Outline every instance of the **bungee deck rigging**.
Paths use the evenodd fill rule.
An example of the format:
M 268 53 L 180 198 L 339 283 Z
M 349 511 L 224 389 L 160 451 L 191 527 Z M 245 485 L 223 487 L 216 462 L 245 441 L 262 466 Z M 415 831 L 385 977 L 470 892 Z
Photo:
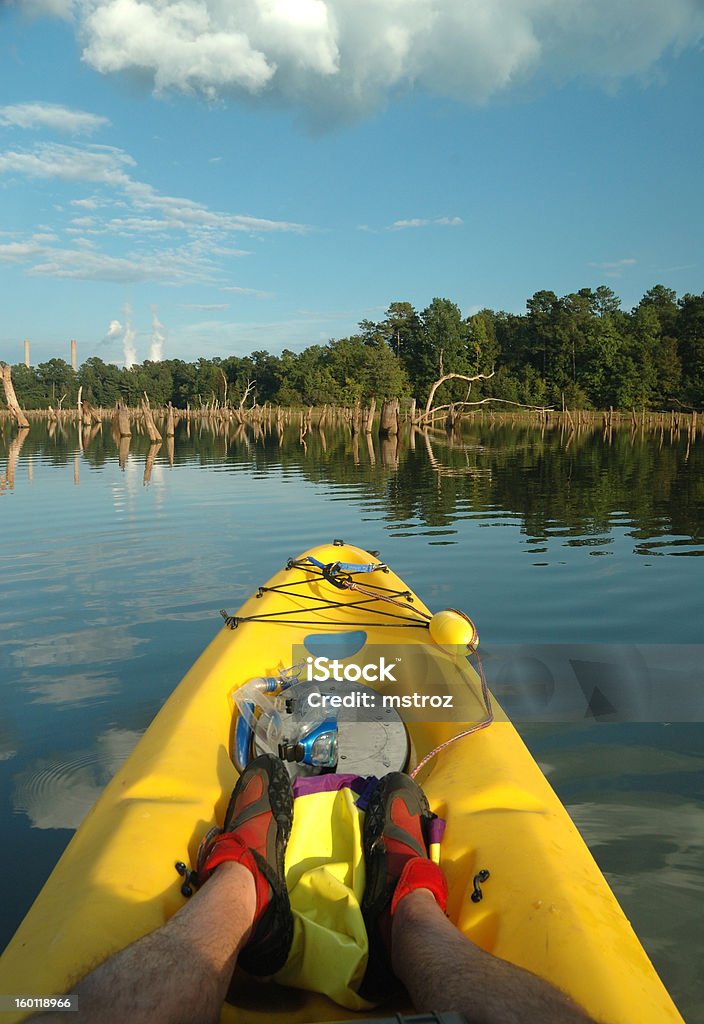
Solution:
M 305 578 L 276 586 L 259 586 L 256 597 L 260 598 L 266 593 L 287 594 L 310 585 L 311 580 L 324 580 L 339 590 L 354 591 L 364 595 L 366 599 L 352 602 L 332 601 L 305 593 L 298 595 L 314 604 L 314 611 L 357 608 L 363 607 L 367 611 L 379 616 L 393 619 L 396 626 L 428 628 L 432 617 L 430 613 L 408 606 L 413 604 L 414 596 L 410 590 L 393 591 L 370 583 L 363 587 L 351 578 L 353 573 L 368 574 L 376 571 L 389 572 L 389 567 L 384 563 L 350 563 L 336 562 L 324 563 L 312 556 L 297 559 L 288 559 L 285 572 L 297 567 L 308 574 Z M 231 616 L 223 609 L 220 613 L 228 627 L 232 629 L 245 622 L 262 621 L 274 621 L 286 624 L 319 625 L 319 620 L 287 619 L 283 616 L 296 614 L 290 610 L 243 616 Z M 394 605 L 414 614 L 398 614 L 370 606 L 379 601 Z M 365 622 L 355 618 L 355 626 L 379 625 L 377 621 Z M 345 620 L 338 622 L 328 620 L 330 625 L 347 625 Z

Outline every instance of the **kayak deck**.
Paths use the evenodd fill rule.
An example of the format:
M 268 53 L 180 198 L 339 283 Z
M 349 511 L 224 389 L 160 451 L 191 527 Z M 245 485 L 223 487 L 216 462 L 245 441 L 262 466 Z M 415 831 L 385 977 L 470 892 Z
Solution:
M 234 730 L 230 692 L 239 684 L 291 664 L 292 652 L 311 633 L 349 631 L 363 622 L 368 644 L 429 644 L 425 606 L 416 596 L 397 620 L 374 614 L 389 607 L 380 601 L 358 605 L 359 598 L 296 566 L 277 573 L 259 596 L 253 595 L 237 614 L 242 620 L 236 629 L 223 628 L 185 676 L 77 832 L 0 961 L 1 991 L 58 994 L 112 953 L 164 923 L 184 904 L 174 861 L 193 862 L 200 838 L 214 822 L 221 822 L 237 773 L 230 757 Z M 498 712 L 492 725 L 439 751 L 419 777 L 433 810 L 447 821 L 440 861 L 449 881 L 449 917 L 465 935 L 489 951 L 554 983 L 606 1024 L 683 1021 L 573 823 L 510 722 Z M 222 1022 L 339 1020 L 350 1013 L 324 997 L 243 977 L 235 1007 L 223 1006 Z M 415 762 L 460 731 L 458 722 L 426 721 L 407 722 Z M 322 562 L 370 562 L 369 554 L 351 546 L 324 545 L 307 552 Z M 406 592 L 406 585 L 392 572 L 378 571 L 364 579 L 388 592 Z M 482 868 L 490 871 L 482 902 L 472 903 L 473 879 Z M 466 721 L 478 721 L 484 715 L 478 679 L 472 699 L 476 710 Z

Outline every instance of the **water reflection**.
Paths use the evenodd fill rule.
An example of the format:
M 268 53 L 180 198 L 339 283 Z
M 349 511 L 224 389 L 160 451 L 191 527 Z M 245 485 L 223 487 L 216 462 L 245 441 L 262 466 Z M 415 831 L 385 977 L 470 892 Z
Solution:
M 38 674 L 34 672 L 23 674 L 20 678 L 20 684 L 25 686 L 28 693 L 32 695 L 32 701 L 36 704 L 46 704 L 62 706 L 72 704 L 98 703 L 111 694 L 116 693 L 121 687 L 120 679 L 114 675 L 104 675 L 98 672 L 77 673 L 72 670 L 69 675 L 58 674 L 57 676 Z M 72 668 L 74 663 L 73 658 L 67 657 L 64 663 Z
M 124 662 L 137 655 L 137 649 L 142 641 L 130 635 L 126 626 L 104 626 L 98 629 L 79 630 L 63 633 L 54 633 L 41 640 L 37 641 L 29 648 L 19 640 L 15 650 L 10 653 L 16 666 L 25 669 L 33 669 L 50 666 L 81 665 L 92 663 Z M 32 674 L 32 678 L 36 681 L 36 675 Z
M 4 474 L 0 478 L 0 493 L 6 489 L 12 490 L 15 485 L 15 476 L 17 464 L 23 445 L 30 431 L 26 429 L 19 429 L 12 439 L 9 443 L 5 442 L 7 447 L 6 456 L 6 465 Z M 28 462 L 28 478 L 31 482 L 32 472 L 31 456 Z
M 634 925 L 641 940 L 687 1020 L 701 1020 L 704 1012 L 704 977 L 701 972 L 701 950 L 704 945 L 704 928 L 700 905 L 704 888 L 704 806 L 673 794 L 656 800 L 646 792 L 635 794 L 626 801 L 610 798 L 598 802 L 583 802 L 567 808 L 589 845 L 599 865 L 618 897 L 624 911 Z
M 74 752 L 68 757 L 42 758 L 30 763 L 15 779 L 13 802 L 15 812 L 27 815 L 35 829 L 76 829 L 97 800 L 105 786 L 126 759 L 140 737 L 141 733 L 123 729 L 110 729 L 98 737 L 93 747 L 87 750 Z
M 17 753 L 18 743 L 18 738 L 15 733 L 4 721 L 0 721 L 0 762 L 8 761 L 15 757 Z
M 18 468 L 37 460 L 36 478 L 43 462 L 55 466 L 72 465 L 74 482 L 80 485 L 82 464 L 94 471 L 115 462 L 124 470 L 141 467 L 143 486 L 152 485 L 157 468 L 199 465 L 217 470 L 290 473 L 312 483 L 353 490 L 359 495 L 383 501 L 385 518 L 390 527 L 424 532 L 423 527 L 446 531 L 464 517 L 516 517 L 532 545 L 539 546 L 552 537 L 563 537 L 568 545 L 590 546 L 592 555 L 609 555 L 615 529 L 627 529 L 640 556 L 704 554 L 704 500 L 700 482 L 704 473 L 704 448 L 700 435 L 591 428 L 570 430 L 488 420 L 465 425 L 462 432 L 418 431 L 405 424 L 398 435 L 387 438 L 351 432 L 341 426 L 281 423 L 225 424 L 180 422 L 165 444 L 150 444 L 145 436 L 122 437 L 99 425 L 80 432 L 70 425 L 33 423 L 31 430 L 1 437 L 0 458 L 7 460 L 3 481 L 5 491 L 26 483 Z

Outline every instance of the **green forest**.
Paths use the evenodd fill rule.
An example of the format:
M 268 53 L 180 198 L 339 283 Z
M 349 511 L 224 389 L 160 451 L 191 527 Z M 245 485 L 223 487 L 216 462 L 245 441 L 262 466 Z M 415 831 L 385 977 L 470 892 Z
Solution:
M 527 302 L 522 315 L 484 309 L 466 317 L 452 300 L 437 297 L 421 312 L 407 302 L 392 302 L 381 321 L 362 320 L 356 334 L 294 352 L 285 348 L 279 356 L 263 350 L 244 356 L 148 361 L 124 369 L 93 355 L 75 373 L 63 359 L 55 358 L 36 366 L 14 365 L 11 371 L 18 400 L 27 409 L 74 405 L 81 386 L 83 398 L 106 408 L 120 400 L 136 406 L 145 391 L 155 405 L 170 403 L 179 408 L 241 402 L 250 382 L 256 382 L 246 401 L 287 406 L 345 404 L 376 398 L 414 398 L 423 405 L 432 384 L 444 371 L 470 375 L 494 373 L 491 379 L 475 382 L 469 395 L 466 381 L 447 382 L 438 401 L 477 401 L 488 397 L 531 406 L 581 408 L 698 409 L 704 406 L 704 294 L 678 296 L 673 290 L 656 284 L 631 311 L 622 310 L 620 300 L 609 287 L 587 288 L 559 297 L 552 291 L 537 291 Z

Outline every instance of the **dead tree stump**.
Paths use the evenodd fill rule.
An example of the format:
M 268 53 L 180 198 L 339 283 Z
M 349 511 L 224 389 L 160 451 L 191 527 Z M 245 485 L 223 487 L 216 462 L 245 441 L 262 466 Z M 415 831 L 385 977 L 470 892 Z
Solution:
M 360 432 L 362 416 L 359 402 L 356 402 L 354 408 L 351 421 L 351 426 L 352 434 L 355 435 Z
M 11 377 L 11 369 L 9 365 L 5 364 L 0 364 L 3 387 L 8 407 L 19 428 L 28 429 L 30 424 L 24 412 L 20 407 L 16 397 Z
M 397 398 L 383 402 L 380 419 L 379 432 L 380 436 L 393 436 L 398 433 L 399 417 L 399 402 Z
M 131 437 L 131 428 L 129 414 L 122 402 L 118 400 L 112 419 L 113 428 L 116 430 L 119 438 L 127 437 Z
M 365 426 L 365 433 L 371 434 L 373 427 L 373 423 L 376 405 L 376 398 L 372 396 L 366 415 Z
M 100 417 L 89 401 L 84 400 L 82 403 L 82 410 L 81 408 L 83 426 L 86 428 L 91 428 L 95 424 L 100 423 Z
M 144 421 L 151 444 L 160 443 L 162 440 L 161 435 L 155 425 L 150 407 L 148 397 L 145 391 L 142 401 L 142 408 Z

